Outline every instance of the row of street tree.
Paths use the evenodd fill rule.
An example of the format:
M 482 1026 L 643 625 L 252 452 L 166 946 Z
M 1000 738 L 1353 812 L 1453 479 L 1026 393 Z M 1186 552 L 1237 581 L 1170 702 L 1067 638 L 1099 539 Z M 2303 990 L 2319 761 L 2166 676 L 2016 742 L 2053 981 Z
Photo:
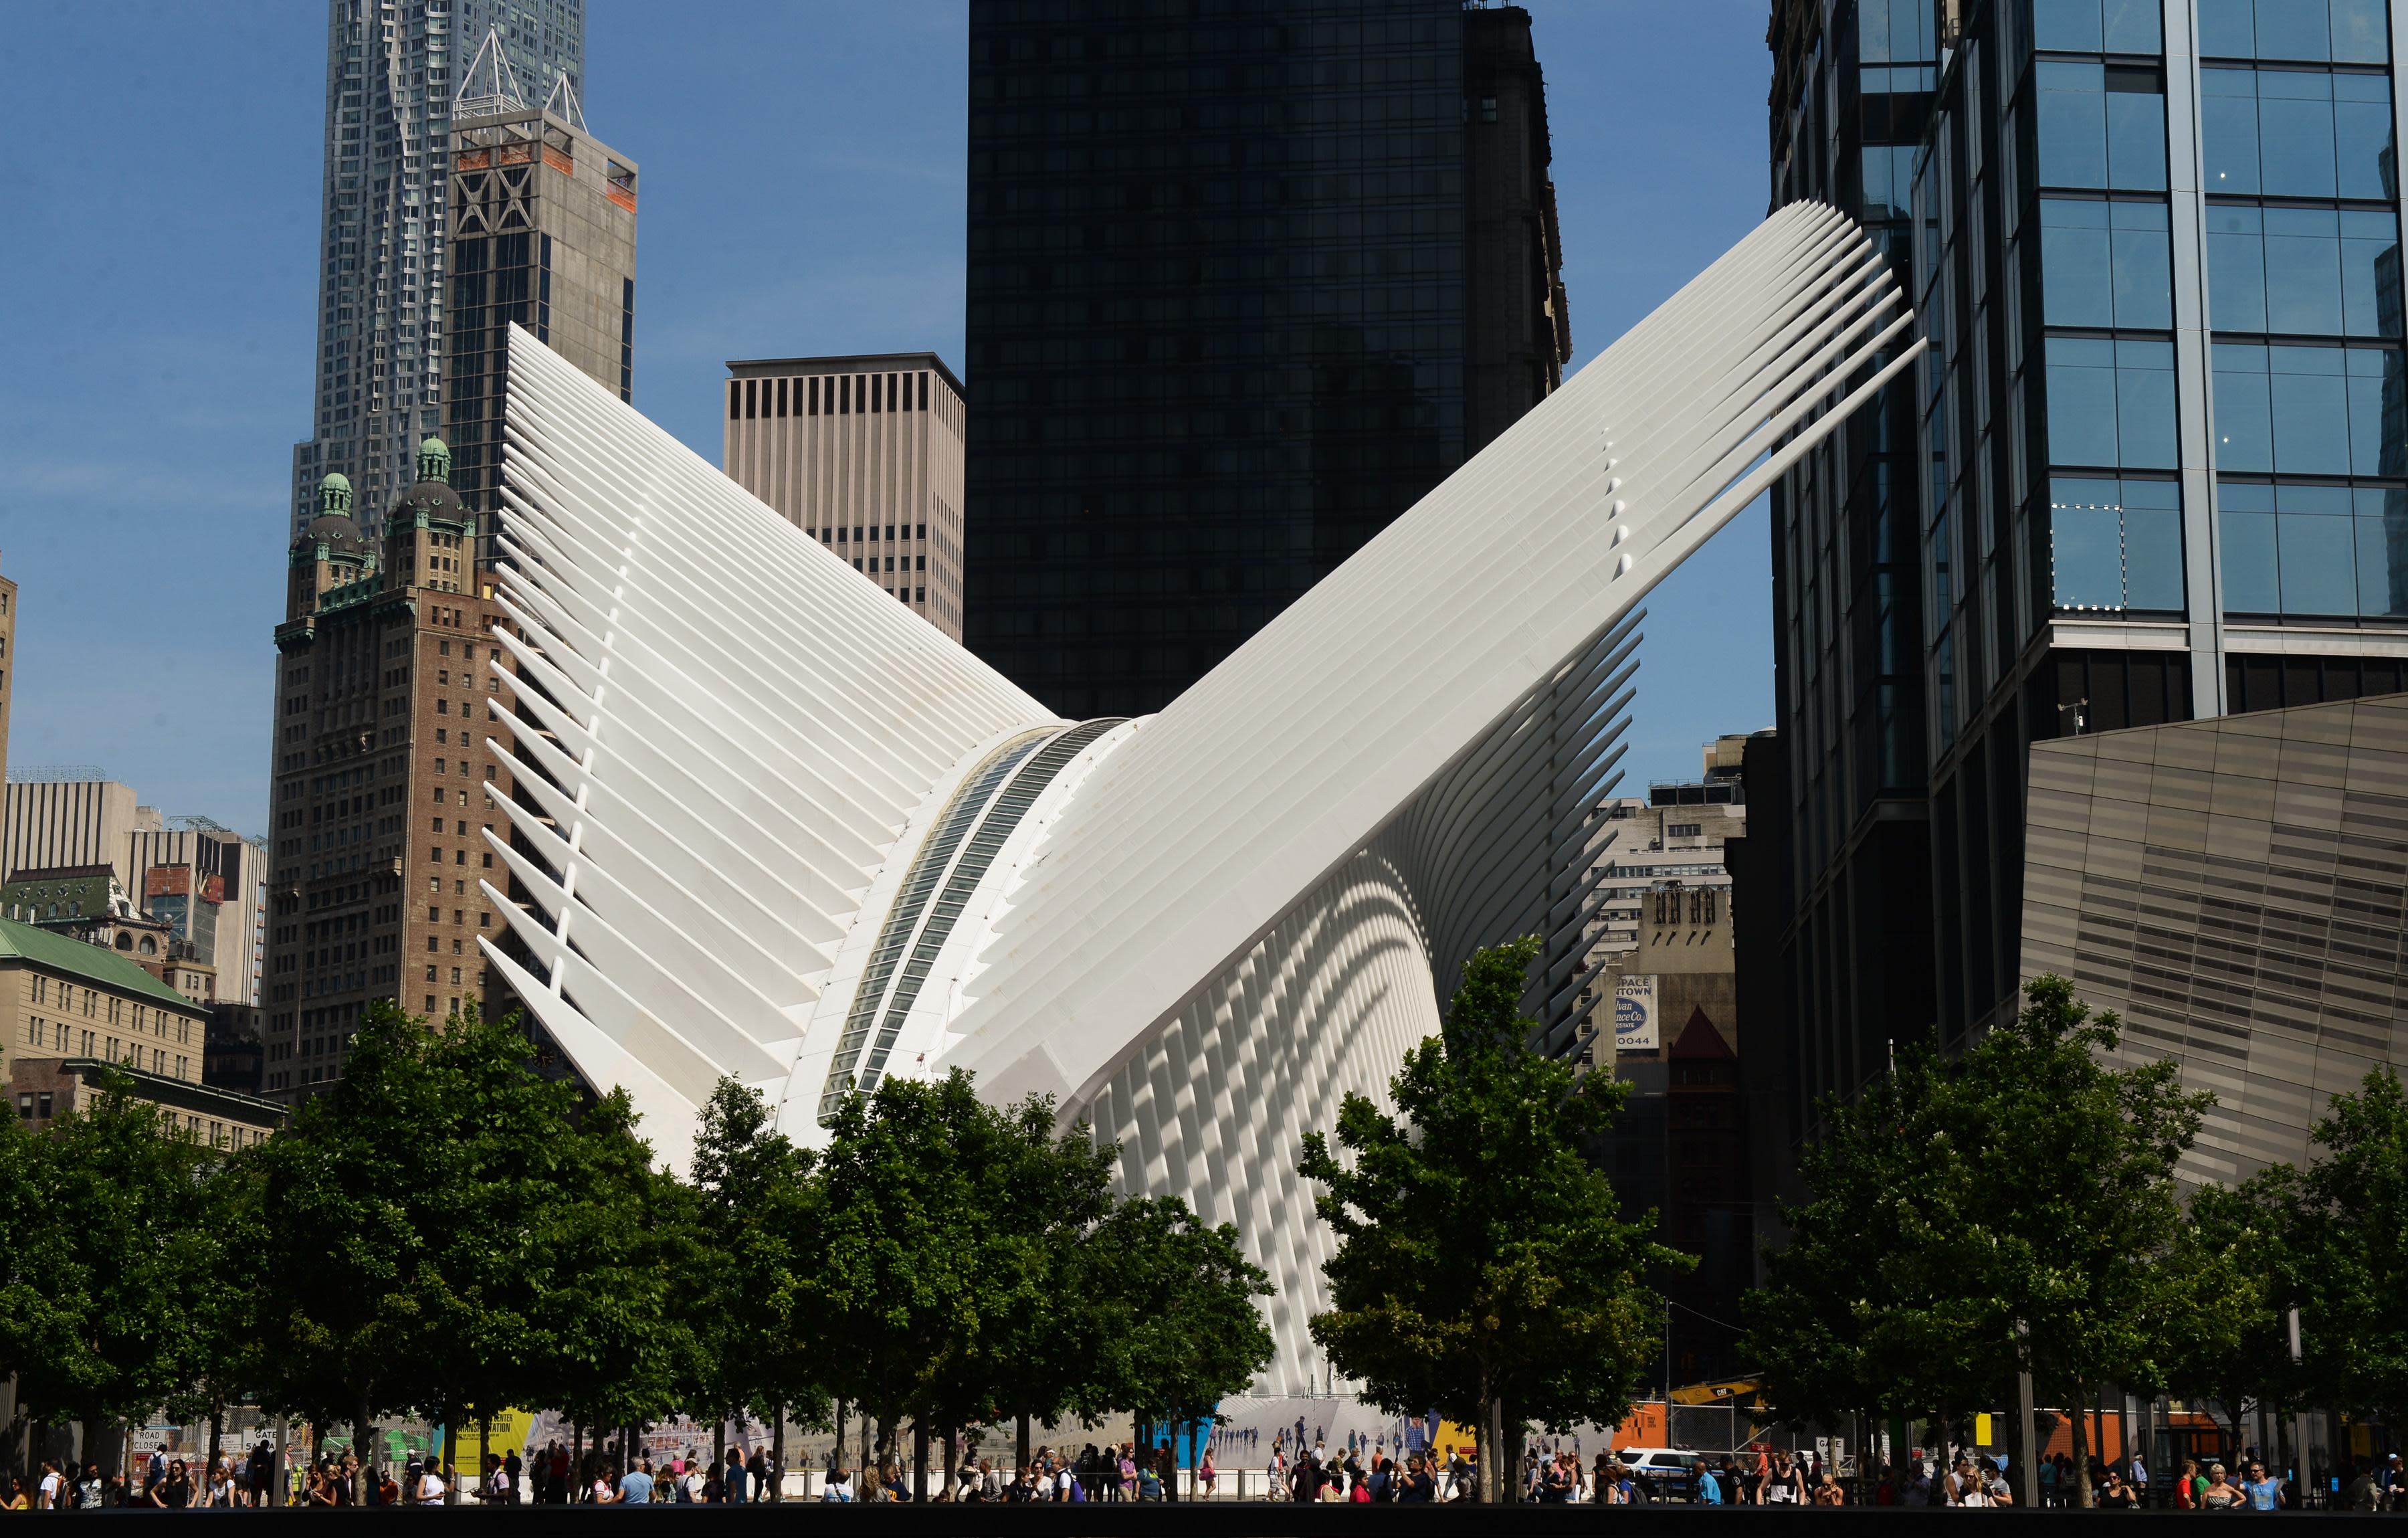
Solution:
M 681 1413 L 709 1424 L 749 1413 L 770 1425 L 909 1427 L 924 1485 L 932 1436 L 953 1456 L 965 1428 L 1017 1421 L 1024 1463 L 1030 1423 L 1131 1414 L 1156 1425 L 1209 1417 L 1220 1397 L 1244 1389 L 1271 1350 L 1254 1299 L 1268 1290 L 1229 1228 L 1205 1226 L 1178 1200 L 1115 1197 L 1116 1149 L 1096 1147 L 1083 1126 L 1057 1135 L 1050 1104 L 985 1105 L 964 1074 L 926 1083 L 894 1077 L 842 1105 L 824 1151 L 805 1150 L 776 1131 L 761 1098 L 731 1081 L 715 1089 L 686 1179 L 656 1167 L 623 1092 L 595 1100 L 534 1071 L 528 1041 L 513 1024 L 462 1017 L 438 1027 L 381 1006 L 362 1021 L 341 1080 L 268 1143 L 228 1156 L 178 1133 L 120 1082 L 42 1136 L 0 1119 L 0 1373 L 17 1375 L 21 1407 L 38 1421 L 83 1423 L 92 1455 L 113 1465 L 117 1428 L 161 1412 L 215 1428 L 236 1403 L 361 1431 L 405 1414 L 460 1431 L 511 1407 L 552 1409 L 600 1438 Z
M 1826 1103 L 1820 1135 L 1804 1154 L 1805 1201 L 1784 1209 L 1790 1242 L 1770 1256 L 1769 1286 L 1746 1299 L 1750 1350 L 1765 1368 L 1768 1397 L 1785 1416 L 1835 1426 L 1883 1414 L 1958 1425 L 1975 1409 L 2016 1404 L 2026 1377 L 2039 1404 L 2091 1405 L 2102 1388 L 2214 1402 L 2237 1419 L 2244 1406 L 2344 1411 L 2396 1425 L 2408 1418 L 2408 1319 L 2397 1306 L 2408 1281 L 2408 1095 L 2388 1065 L 2372 1071 L 2355 1094 L 2337 1095 L 2313 1132 L 2317 1154 L 2306 1170 L 2278 1164 L 2237 1186 L 2200 1185 L 2185 1200 L 2175 1171 L 2198 1141 L 2214 1096 L 2185 1088 L 2170 1058 L 2113 1067 L 2122 1037 L 2114 1015 L 2090 1016 L 2063 978 L 2031 982 L 2020 1015 L 1955 1056 L 1903 1049 L 1890 1075 L 1853 1101 Z M 2086 1416 L 2069 1417 L 2078 1460 L 2087 1461 Z
M 273 1141 L 229 1157 L 177 1135 L 119 1085 L 41 1137 L 0 1120 L 0 1364 L 36 1416 L 108 1428 L 166 1411 L 215 1426 L 234 1403 L 365 1430 L 397 1414 L 468 1428 L 508 1407 L 553 1409 L 600 1439 L 671 1416 L 910 1430 L 922 1482 L 937 1438 L 950 1470 L 968 1428 L 1016 1424 L 1022 1464 L 1033 1425 L 1130 1414 L 1153 1425 L 1207 1420 L 1269 1360 L 1263 1272 L 1178 1200 L 1115 1195 L 1117 1155 L 1039 1100 L 988 1106 L 966 1076 L 886 1082 L 844 1102 L 818 1152 L 781 1136 L 758 1095 L 722 1082 L 706 1107 L 689 1176 L 656 1168 L 623 1093 L 594 1100 L 535 1072 L 521 1031 L 469 1016 L 438 1027 L 381 1008 L 362 1023 L 341 1081 Z M 1748 1341 L 1777 1411 L 1797 1422 L 1899 1415 L 1953 1424 L 2030 1391 L 2041 1404 L 2090 1404 L 2100 1388 L 2408 1417 L 2408 1092 L 2386 1068 L 2330 1104 L 2312 1163 L 2183 1195 L 2175 1175 L 2214 1102 L 2164 1060 L 2118 1067 L 2119 1031 L 2053 976 L 2031 983 L 2021 1015 L 1953 1056 L 1911 1047 L 1859 1098 L 1827 1104 L 1767 1286 L 1747 1298 Z M 1337 1242 L 1312 1332 L 1337 1371 L 1392 1415 L 1440 1414 L 1477 1431 L 1482 1497 L 1508 1500 L 1524 1427 L 1620 1423 L 1661 1351 L 1662 1284 L 1695 1261 L 1654 1241 L 1655 1214 L 1626 1212 L 1598 1163 L 1627 1084 L 1538 1055 L 1521 1012 L 1536 941 L 1471 956 L 1438 1034 L 1409 1052 L 1382 1105 L 1349 1095 L 1332 1132 L 1305 1138 L 1298 1164 Z

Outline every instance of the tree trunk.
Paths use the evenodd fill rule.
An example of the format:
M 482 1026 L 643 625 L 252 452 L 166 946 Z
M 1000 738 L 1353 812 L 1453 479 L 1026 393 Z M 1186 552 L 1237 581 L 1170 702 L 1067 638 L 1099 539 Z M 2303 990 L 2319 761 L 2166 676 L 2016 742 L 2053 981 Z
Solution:
M 839 1397 L 835 1402 L 834 1431 L 831 1456 L 835 1466 L 842 1466 L 847 1425 L 847 1402 Z
M 1031 1428 L 1029 1412 L 1024 1407 L 1017 1416 L 1016 1457 L 1015 1473 L 1027 1469 L 1031 1457 Z
M 2085 1407 L 2078 1393 L 2071 1417 L 2073 1446 L 2073 1477 L 2072 1504 L 2078 1508 L 2088 1509 L 2094 1505 L 2090 1468 L 2090 1447 L 2091 1438 L 2090 1411 Z
M 572 1422 L 572 1443 L 570 1465 L 570 1477 L 576 1488 L 563 1492 L 563 1503 L 578 1503 L 585 1499 L 585 1488 L 591 1482 L 587 1479 L 584 1462 L 584 1424 L 581 1419 Z
M 287 1440 L 289 1432 L 287 1417 L 280 1412 L 274 1420 L 274 1442 L 271 1449 L 269 1502 L 276 1505 L 282 1505 L 286 1487 L 285 1459 Z
M 950 1424 L 944 1430 L 944 1469 L 943 1487 L 939 1499 L 949 1502 L 954 1501 L 958 1488 L 959 1430 L 957 1427 Z
M 459 1439 L 456 1412 L 447 1399 L 446 1406 L 442 1459 L 450 1476 L 445 1482 L 443 1503 L 448 1507 L 457 1505 L 459 1479 Z
M 725 1460 L 726 1421 L 723 1417 L 714 1426 L 713 1464 L 711 1473 L 725 1481 Z
M 1488 1379 L 1483 1374 L 1481 1419 L 1476 1440 L 1477 1473 L 1476 1477 L 1477 1498 L 1482 1503 L 1496 1504 L 1501 1502 L 1503 1445 L 1502 1401 L 1491 1391 Z
M 872 1418 L 866 1409 L 860 1414 L 857 1433 L 859 1451 L 856 1473 L 857 1479 L 866 1481 L 867 1475 L 871 1467 L 872 1445 Z M 857 1494 L 860 1487 L 856 1485 Z
M 773 1407 L 772 1445 L 767 1480 L 769 1487 L 766 1499 L 773 1502 L 782 1502 L 782 1483 L 784 1465 L 785 1406 L 781 1403 Z M 756 1499 L 765 1498 L 757 1494 Z
M 222 1402 L 213 1399 L 211 1406 L 211 1415 L 208 1455 L 209 1477 L 213 1482 L 222 1453 L 224 1409 Z
M 912 1418 L 912 1432 L 914 1476 L 912 1499 L 915 1503 L 924 1503 L 928 1501 L 927 1483 L 929 1439 L 924 1413 L 915 1412 Z
M 376 1436 L 370 1398 L 364 1389 L 358 1398 L 355 1409 L 354 1430 L 355 1451 L 359 1459 L 366 1488 L 363 1492 L 363 1503 L 368 1503 L 366 1491 L 377 1488 L 371 1474 L 377 1460 L 374 1455 L 381 1451 L 376 1446 Z

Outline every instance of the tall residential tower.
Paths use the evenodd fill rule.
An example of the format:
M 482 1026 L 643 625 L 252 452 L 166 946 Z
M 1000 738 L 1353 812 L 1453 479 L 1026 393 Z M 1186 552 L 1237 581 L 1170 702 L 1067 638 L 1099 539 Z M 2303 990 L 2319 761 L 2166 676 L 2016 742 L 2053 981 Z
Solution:
M 321 479 L 340 472 L 355 487 L 370 528 L 412 480 L 416 444 L 443 424 L 445 220 L 452 110 L 483 44 L 498 43 L 487 69 L 503 68 L 527 100 L 572 102 L 582 94 L 584 0 L 330 0 L 314 429 L 294 450 L 289 529 L 295 536 L 317 515 Z

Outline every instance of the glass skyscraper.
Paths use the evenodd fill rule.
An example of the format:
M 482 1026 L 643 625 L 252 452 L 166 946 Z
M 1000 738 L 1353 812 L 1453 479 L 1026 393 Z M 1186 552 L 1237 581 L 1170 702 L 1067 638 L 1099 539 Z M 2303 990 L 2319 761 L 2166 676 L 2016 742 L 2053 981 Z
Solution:
M 444 233 L 451 121 L 464 76 L 489 35 L 496 36 L 521 95 L 530 105 L 542 105 L 564 79 L 570 97 L 582 95 L 584 0 L 330 0 L 314 432 L 294 449 L 291 514 L 294 534 L 318 513 L 318 482 L 334 471 L 350 478 L 363 525 L 374 536 L 385 510 L 414 480 L 417 444 L 442 425 Z
M 969 419 L 965 616 L 967 644 L 1053 708 L 1077 717 L 1158 710 L 1552 388 L 1569 353 L 1541 91 L 1526 11 L 1465 8 L 1459 0 L 973 0 L 971 10 L 968 325 Z
M 1823 195 L 1904 237 L 1896 254 L 1931 346 L 1905 399 L 1848 437 L 1879 437 L 1882 452 L 1800 467 L 1776 503 L 1784 803 L 1791 822 L 1784 956 L 1801 1093 L 1851 1089 L 1880 1070 L 1882 1040 L 1932 1029 L 1953 1042 L 2014 1007 L 2019 954 L 2026 769 L 2030 743 L 2061 736 L 2398 691 L 2408 661 L 2408 420 L 2402 391 L 2397 69 L 2403 21 L 2380 0 L 2014 0 L 1977 6 L 1900 0 L 1784 3 L 1775 9 L 1775 201 Z M 1887 940 L 1928 930 L 1928 1009 L 1864 1006 Z M 1928 858 L 1883 862 L 1866 834 L 1882 817 L 1928 829 Z M 1893 733 L 1854 707 L 1897 679 L 1916 697 L 1914 729 Z M 1878 145 L 1868 125 L 1897 119 L 1903 78 L 1918 130 Z

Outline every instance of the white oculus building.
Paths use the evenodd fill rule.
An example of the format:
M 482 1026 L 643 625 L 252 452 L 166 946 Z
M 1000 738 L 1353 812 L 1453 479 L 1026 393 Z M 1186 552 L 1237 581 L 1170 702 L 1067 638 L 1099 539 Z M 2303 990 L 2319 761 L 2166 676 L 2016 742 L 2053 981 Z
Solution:
M 1886 266 L 1854 225 L 1826 207 L 1783 208 L 1161 712 L 1135 720 L 1063 721 L 586 376 L 512 331 L 502 599 L 514 621 L 514 748 L 493 750 L 526 803 L 508 807 L 516 839 L 487 838 L 534 906 L 504 903 L 530 964 L 486 941 L 487 956 L 590 1081 L 625 1086 L 662 1156 L 682 1162 L 697 1110 L 722 1074 L 757 1085 L 807 1142 L 847 1086 L 966 1067 L 996 1100 L 1040 1091 L 1121 1145 L 1127 1189 L 1183 1195 L 1208 1221 L 1234 1223 L 1279 1290 L 1268 1307 L 1279 1351 L 1260 1392 L 1304 1393 L 1327 1381 L 1308 1333 L 1326 1241 L 1295 1169 L 1304 1131 L 1331 1126 L 1346 1091 L 1379 1097 L 1407 1047 L 1434 1031 L 1457 963 L 1477 947 L 1534 931 L 1550 937 L 1531 1007 L 1555 1025 L 1575 1007 L 1578 939 L 1600 899 L 1584 854 L 1628 670 L 1636 601 L 1921 350 Z

